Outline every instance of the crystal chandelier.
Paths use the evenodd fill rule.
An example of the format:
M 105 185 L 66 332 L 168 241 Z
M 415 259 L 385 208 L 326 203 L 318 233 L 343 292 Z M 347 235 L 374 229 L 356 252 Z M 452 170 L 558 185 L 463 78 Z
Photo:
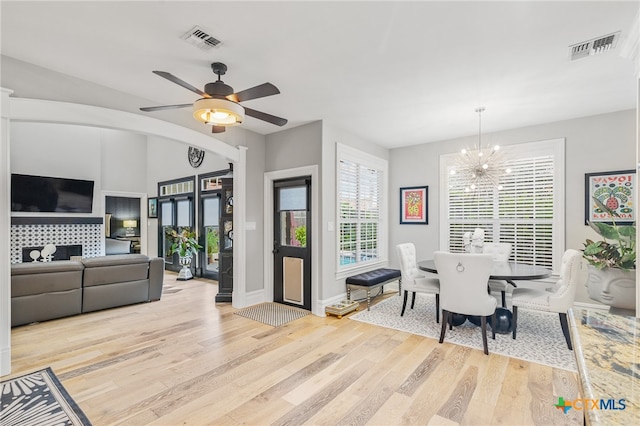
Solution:
M 481 115 L 485 108 L 481 107 L 475 109 L 479 117 L 479 126 L 477 150 L 473 151 L 467 149 L 463 149 L 454 166 L 450 171 L 451 175 L 460 174 L 459 182 L 463 183 L 465 192 L 474 192 L 489 191 L 494 188 L 499 190 L 503 189 L 499 182 L 501 176 L 510 173 L 511 169 L 504 166 L 504 160 L 499 146 L 495 145 L 491 147 L 482 147 L 481 136 Z

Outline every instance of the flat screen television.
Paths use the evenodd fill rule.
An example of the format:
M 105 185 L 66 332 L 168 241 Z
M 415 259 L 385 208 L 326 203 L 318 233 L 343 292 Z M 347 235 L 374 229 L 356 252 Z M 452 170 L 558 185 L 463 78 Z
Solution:
M 94 181 L 18 174 L 11 174 L 11 212 L 50 212 L 73 213 L 92 213 Z

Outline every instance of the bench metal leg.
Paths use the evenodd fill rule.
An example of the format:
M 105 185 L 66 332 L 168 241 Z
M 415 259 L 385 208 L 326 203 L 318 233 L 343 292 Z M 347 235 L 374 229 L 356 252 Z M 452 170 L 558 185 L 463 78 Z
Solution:
M 347 300 L 350 301 L 351 299 L 351 290 L 349 286 L 347 286 Z
M 370 311 L 370 304 L 371 298 L 370 293 L 370 289 L 367 289 L 367 311 Z

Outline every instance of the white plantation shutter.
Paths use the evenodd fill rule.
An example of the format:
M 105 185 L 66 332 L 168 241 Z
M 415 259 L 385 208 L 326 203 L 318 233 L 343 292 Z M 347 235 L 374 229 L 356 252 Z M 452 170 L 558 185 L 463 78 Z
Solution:
M 345 147 L 338 150 L 337 174 L 338 238 L 338 269 L 344 269 L 360 265 L 364 263 L 373 263 L 383 259 L 385 246 L 382 222 L 383 200 L 383 194 L 386 190 L 385 183 L 386 162 L 376 161 L 368 161 L 365 154 Z
M 564 210 L 564 139 L 509 146 L 505 166 L 511 168 L 511 173 L 501 176 L 500 183 L 504 189 L 475 194 L 464 193 L 464 174 L 449 175 L 449 171 L 454 166 L 457 154 L 441 156 L 441 177 L 444 181 L 444 203 L 446 208 L 443 214 L 444 219 L 445 250 L 463 252 L 463 234 L 481 227 L 485 232 L 485 241 L 512 243 L 512 251 L 510 260 L 553 268 L 564 250 L 563 236 Z

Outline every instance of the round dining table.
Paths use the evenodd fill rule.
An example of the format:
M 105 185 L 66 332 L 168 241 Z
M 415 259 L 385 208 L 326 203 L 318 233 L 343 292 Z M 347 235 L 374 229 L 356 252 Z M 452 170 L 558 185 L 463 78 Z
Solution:
M 553 273 L 550 269 L 540 266 L 526 264 L 514 262 L 494 261 L 491 268 L 490 279 L 499 280 L 505 280 L 515 287 L 517 287 L 513 281 L 522 280 L 535 280 L 549 277 Z M 428 272 L 437 274 L 437 269 L 434 260 L 426 260 L 418 262 L 419 269 Z

